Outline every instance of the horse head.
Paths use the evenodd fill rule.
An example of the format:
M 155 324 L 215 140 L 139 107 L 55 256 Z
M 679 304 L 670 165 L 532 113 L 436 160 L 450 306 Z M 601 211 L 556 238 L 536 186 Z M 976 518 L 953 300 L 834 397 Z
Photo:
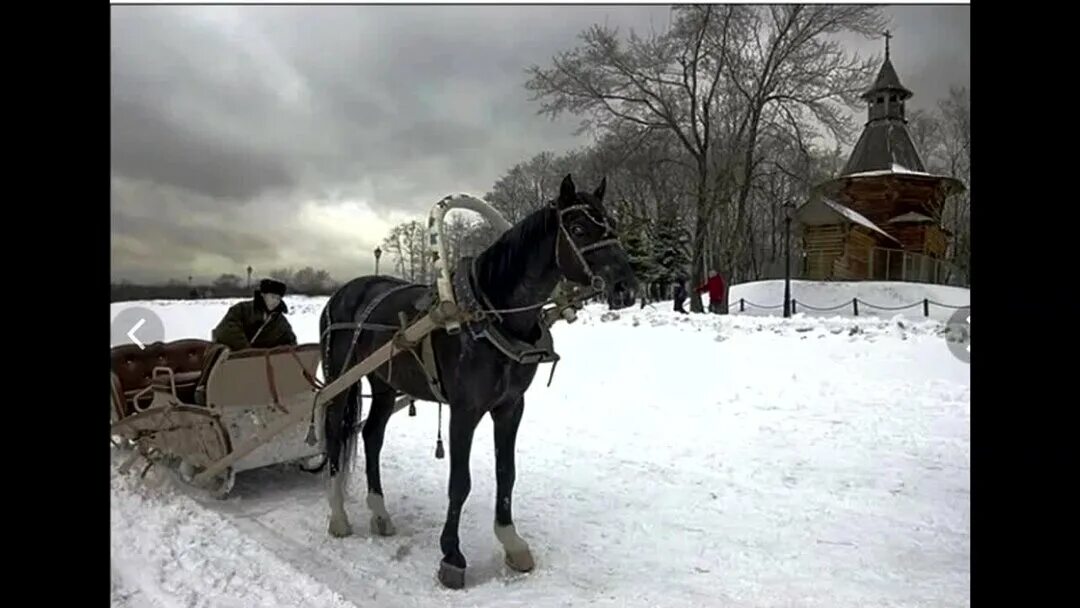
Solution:
M 638 287 L 638 282 L 630 264 L 629 258 L 618 237 L 616 220 L 606 211 L 603 201 L 606 187 L 606 176 L 593 192 L 578 192 L 570 174 L 563 179 L 555 206 L 558 212 L 559 233 L 556 244 L 556 262 L 562 275 L 571 282 L 589 286 L 605 294 L 615 308 L 624 308 L 632 304 Z

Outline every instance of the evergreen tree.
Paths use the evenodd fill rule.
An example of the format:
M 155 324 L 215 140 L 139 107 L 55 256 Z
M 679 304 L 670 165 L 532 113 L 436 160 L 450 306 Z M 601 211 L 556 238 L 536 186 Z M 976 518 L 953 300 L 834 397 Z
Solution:
M 664 298 L 668 297 L 671 286 L 682 276 L 690 276 L 690 261 L 689 249 L 690 245 L 690 236 L 685 227 L 672 219 L 659 222 L 655 231 L 655 236 L 652 242 L 652 257 L 655 268 L 653 281 L 657 283 Z

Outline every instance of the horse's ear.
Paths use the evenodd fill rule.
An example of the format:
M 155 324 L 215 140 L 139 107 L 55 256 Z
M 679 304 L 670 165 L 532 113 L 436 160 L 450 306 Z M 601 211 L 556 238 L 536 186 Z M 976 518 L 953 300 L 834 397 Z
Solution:
M 595 191 L 594 190 L 594 195 L 598 200 L 602 201 L 606 187 L 606 176 L 602 178 L 602 179 L 599 185 Z
M 559 201 L 560 206 L 564 206 L 572 204 L 576 199 L 576 187 L 574 184 L 570 174 L 567 174 L 562 181 L 560 188 Z

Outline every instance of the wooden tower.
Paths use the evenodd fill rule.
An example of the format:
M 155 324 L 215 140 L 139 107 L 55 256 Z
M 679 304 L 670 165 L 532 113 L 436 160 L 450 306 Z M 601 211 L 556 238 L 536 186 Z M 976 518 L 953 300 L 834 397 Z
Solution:
M 804 277 L 813 280 L 902 280 L 941 283 L 948 281 L 949 269 L 944 260 L 952 237 L 942 226 L 942 212 L 947 196 L 964 191 L 963 183 L 951 177 L 934 175 L 927 172 L 907 130 L 905 103 L 914 94 L 902 85 L 889 56 L 889 33 L 885 31 L 886 49 L 884 62 L 872 86 L 860 97 L 868 103 L 868 121 L 840 176 L 817 186 L 808 201 L 797 210 L 795 219 L 799 222 L 805 256 Z

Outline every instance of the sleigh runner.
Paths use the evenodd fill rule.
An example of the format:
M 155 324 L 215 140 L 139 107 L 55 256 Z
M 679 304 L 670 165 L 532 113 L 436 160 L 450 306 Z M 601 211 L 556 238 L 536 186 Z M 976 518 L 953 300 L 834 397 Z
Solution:
M 603 286 L 573 287 L 561 284 L 537 312 L 543 316 L 543 335 L 535 345 L 512 339 L 483 322 L 489 314 L 499 315 L 472 286 L 470 260 L 463 260 L 452 273 L 442 236 L 445 212 L 458 208 L 476 211 L 502 233 L 510 227 L 504 218 L 484 201 L 464 194 L 444 198 L 433 207 L 429 220 L 430 251 L 437 274 L 435 287 L 417 303 L 418 317 L 410 322 L 402 316 L 389 341 L 323 386 L 315 375 L 321 359 L 320 344 L 236 351 L 202 340 L 188 339 L 148 345 L 145 350 L 131 344 L 112 348 L 112 435 L 132 444 L 134 452 L 122 468 L 125 472 L 139 458 L 168 467 L 179 480 L 222 497 L 228 495 L 238 472 L 279 464 L 325 462 L 324 418 L 326 405 L 367 375 L 404 353 L 410 353 L 423 367 L 436 402 L 446 402 L 439 385 L 438 372 L 430 355 L 430 334 L 439 329 L 455 335 L 465 326 L 477 338 L 487 340 L 507 356 L 521 363 L 558 362 L 547 329 L 560 319 L 573 322 L 584 301 Z M 378 303 L 374 305 L 351 321 L 331 323 L 327 331 L 352 331 L 354 345 L 361 332 L 388 327 L 367 322 Z M 415 399 L 402 396 L 395 401 L 392 414 L 412 404 Z

